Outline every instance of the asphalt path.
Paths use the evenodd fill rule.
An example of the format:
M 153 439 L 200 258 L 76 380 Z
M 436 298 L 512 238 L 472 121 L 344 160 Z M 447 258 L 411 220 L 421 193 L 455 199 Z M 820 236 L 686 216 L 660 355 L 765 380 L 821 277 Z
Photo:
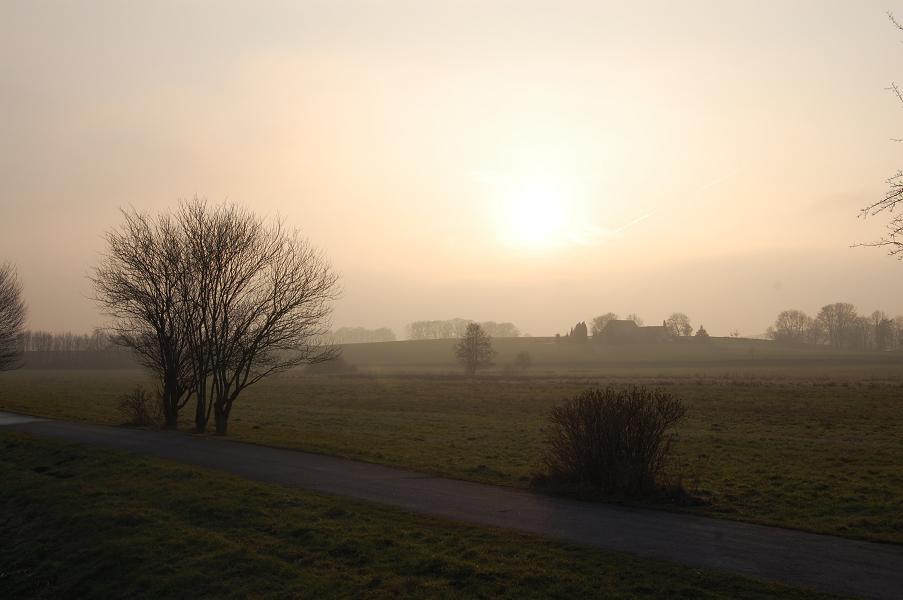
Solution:
M 474 524 L 519 531 L 607 550 L 660 559 L 704 569 L 727 572 L 838 594 L 883 599 L 903 599 L 903 546 L 860 541 L 799 531 L 668 512 L 621 507 L 552 497 L 518 489 L 454 480 L 353 460 L 174 432 L 159 432 L 49 420 L 0 412 L 0 427 L 40 436 L 116 449 L 231 473 L 251 480 L 284 485 L 402 508 L 408 511 Z

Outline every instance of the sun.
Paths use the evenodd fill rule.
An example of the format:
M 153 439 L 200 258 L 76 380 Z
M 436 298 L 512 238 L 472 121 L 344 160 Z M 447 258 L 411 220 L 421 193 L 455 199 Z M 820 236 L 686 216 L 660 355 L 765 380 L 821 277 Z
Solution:
M 552 179 L 533 177 L 513 184 L 503 191 L 499 213 L 499 229 L 500 237 L 506 244 L 524 249 L 546 250 L 563 245 L 567 242 L 571 220 L 570 199 L 564 187 Z

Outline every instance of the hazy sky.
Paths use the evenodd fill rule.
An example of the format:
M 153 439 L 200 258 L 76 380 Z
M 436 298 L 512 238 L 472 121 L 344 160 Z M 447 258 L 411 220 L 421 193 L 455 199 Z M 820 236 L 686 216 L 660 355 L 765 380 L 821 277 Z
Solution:
M 0 1 L 0 259 L 16 263 L 25 288 L 32 328 L 87 330 L 102 323 L 85 278 L 121 205 L 159 211 L 193 195 L 239 202 L 267 215 L 280 215 L 325 249 L 343 276 L 344 296 L 336 308 L 335 325 L 392 326 L 399 334 L 410 320 L 455 317 L 516 322 L 525 332 L 546 336 L 604 312 L 638 313 L 652 323 L 680 310 L 716 335 L 761 333 L 781 309 L 798 308 L 814 313 L 825 302 L 850 301 L 863 311 L 903 312 L 903 265 L 877 250 L 848 247 L 880 235 L 884 221 L 857 220 L 858 208 L 882 195 L 885 179 L 902 166 L 903 111 L 885 88 L 895 79 L 903 83 L 903 35 L 887 21 L 887 2 L 728 2 L 570 2 L 364 2 L 167 2 Z

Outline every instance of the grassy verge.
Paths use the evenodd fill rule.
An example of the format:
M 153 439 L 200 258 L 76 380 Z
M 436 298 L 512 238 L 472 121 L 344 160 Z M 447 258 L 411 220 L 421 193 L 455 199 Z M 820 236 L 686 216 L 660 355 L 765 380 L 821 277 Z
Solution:
M 275 486 L 252 483 L 234 477 L 162 461 L 0 431 L 0 516 L 0 598 L 113 598 L 208 597 L 224 598 L 349 597 L 503 597 L 712 598 L 823 597 L 786 587 L 546 541 L 534 537 L 473 527 Z
M 679 453 L 686 484 L 713 498 L 712 505 L 691 509 L 704 514 L 859 538 L 903 543 L 903 406 L 900 379 L 839 377 L 827 371 L 796 378 L 764 372 L 715 377 L 688 371 L 659 377 L 648 371 L 601 378 L 489 379 L 474 382 L 440 377 L 369 378 L 281 377 L 251 389 L 237 402 L 229 435 L 245 441 L 346 456 L 465 479 L 525 487 L 542 454 L 544 418 L 552 404 L 596 381 L 641 381 L 666 388 L 685 399 L 689 416 L 680 429 Z M 115 410 L 115 396 L 144 378 L 135 372 L 22 371 L 3 376 L 0 407 L 36 414 L 114 424 L 122 420 Z

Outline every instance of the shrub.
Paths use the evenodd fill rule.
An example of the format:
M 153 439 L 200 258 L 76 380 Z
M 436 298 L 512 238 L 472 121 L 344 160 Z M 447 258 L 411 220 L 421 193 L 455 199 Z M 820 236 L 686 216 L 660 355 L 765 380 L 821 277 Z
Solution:
M 330 360 L 307 365 L 304 370 L 304 374 L 315 375 L 325 375 L 348 374 L 356 372 L 357 367 L 349 363 L 340 355 Z
M 131 391 L 119 397 L 119 409 L 125 418 L 128 425 L 139 426 L 159 425 L 162 421 L 162 401 L 158 394 L 150 395 L 140 384 Z
M 524 370 L 529 369 L 532 365 L 532 358 L 529 352 L 525 351 L 520 351 L 522 352 L 518 352 L 514 359 L 514 367 L 519 370 Z
M 636 386 L 621 388 L 609 386 L 603 389 L 596 388 L 585 390 L 567 402 L 552 409 L 550 417 L 551 423 L 548 448 L 544 460 L 549 483 L 611 494 L 635 495 L 651 493 L 661 487 L 659 479 L 668 460 L 674 435 L 669 431 L 686 414 L 682 403 L 667 392 Z

